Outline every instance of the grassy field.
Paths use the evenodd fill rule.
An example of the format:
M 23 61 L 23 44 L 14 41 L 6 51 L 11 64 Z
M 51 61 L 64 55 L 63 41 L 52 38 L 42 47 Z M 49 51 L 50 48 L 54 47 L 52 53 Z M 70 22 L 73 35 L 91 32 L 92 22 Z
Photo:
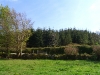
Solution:
M 71 61 L 73 60 L 0 60 L 0 75 L 100 75 L 100 62 L 94 61 L 77 60 L 75 60 Z

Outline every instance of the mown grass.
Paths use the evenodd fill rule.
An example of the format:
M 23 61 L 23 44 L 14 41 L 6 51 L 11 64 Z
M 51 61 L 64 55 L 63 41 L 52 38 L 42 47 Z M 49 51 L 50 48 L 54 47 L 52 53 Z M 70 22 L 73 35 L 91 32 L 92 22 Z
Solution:
M 100 62 L 98 61 L 93 61 L 77 60 L 0 60 L 0 75 L 100 75 Z

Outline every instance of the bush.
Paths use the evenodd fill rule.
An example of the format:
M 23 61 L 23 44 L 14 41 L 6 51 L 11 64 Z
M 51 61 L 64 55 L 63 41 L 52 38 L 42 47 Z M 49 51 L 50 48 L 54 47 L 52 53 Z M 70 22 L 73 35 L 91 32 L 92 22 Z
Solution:
M 26 50 L 23 50 L 23 53 L 42 53 L 55 54 L 64 54 L 64 48 L 66 47 L 46 47 L 42 48 L 26 48 Z
M 77 48 L 72 46 L 69 46 L 65 48 L 64 51 L 66 55 L 78 55 L 78 49 Z
M 10 54 L 10 58 L 17 59 L 18 59 L 18 56 L 15 54 Z
M 93 52 L 96 59 L 96 60 L 100 60 L 100 46 L 93 46 Z
M 47 53 L 52 54 L 64 54 L 64 47 L 49 47 Z M 45 49 L 46 51 L 46 48 Z
M 27 54 L 24 54 L 20 57 L 23 59 L 30 59 L 30 54 L 26 53 Z
M 81 60 L 87 60 L 91 59 L 91 55 L 86 53 L 78 55 L 78 59 Z
M 92 54 L 93 50 L 91 46 L 86 46 L 88 45 L 84 46 L 78 46 L 79 54 L 85 54 L 83 53 Z
M 37 59 L 38 58 L 38 54 L 37 54 L 33 53 L 35 54 L 31 54 L 30 58 L 31 57 L 30 59 Z
M 66 59 L 70 59 L 73 60 L 77 59 L 78 52 L 78 48 L 73 46 L 67 46 L 64 50 L 64 51 L 66 55 Z
M 100 55 L 100 46 L 93 46 L 93 53 L 97 54 L 95 55 Z

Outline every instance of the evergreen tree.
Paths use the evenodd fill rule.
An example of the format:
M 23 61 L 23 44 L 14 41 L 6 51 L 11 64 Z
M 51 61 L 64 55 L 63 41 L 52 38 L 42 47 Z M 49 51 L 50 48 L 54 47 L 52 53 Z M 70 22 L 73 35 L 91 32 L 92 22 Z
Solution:
M 27 41 L 27 47 L 34 47 L 34 39 L 35 41 L 34 36 L 35 30 L 33 29 L 31 29 L 31 32 L 32 34 Z

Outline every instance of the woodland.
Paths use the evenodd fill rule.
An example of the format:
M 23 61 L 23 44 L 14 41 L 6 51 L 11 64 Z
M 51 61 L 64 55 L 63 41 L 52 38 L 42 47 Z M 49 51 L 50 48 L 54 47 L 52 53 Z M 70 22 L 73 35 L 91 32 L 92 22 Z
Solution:
M 16 58 L 29 59 L 85 59 L 100 60 L 100 33 L 98 32 L 93 32 L 86 30 L 80 30 L 76 28 L 68 28 L 57 30 L 49 28 L 48 29 L 44 28 L 43 29 L 41 28 L 34 29 L 33 26 L 34 22 L 32 22 L 30 18 L 29 20 L 26 15 L 26 14 L 21 13 L 17 12 L 13 9 L 11 9 L 7 6 L 2 6 L 1 4 L 0 9 L 0 58 L 13 58 L 18 59 Z

